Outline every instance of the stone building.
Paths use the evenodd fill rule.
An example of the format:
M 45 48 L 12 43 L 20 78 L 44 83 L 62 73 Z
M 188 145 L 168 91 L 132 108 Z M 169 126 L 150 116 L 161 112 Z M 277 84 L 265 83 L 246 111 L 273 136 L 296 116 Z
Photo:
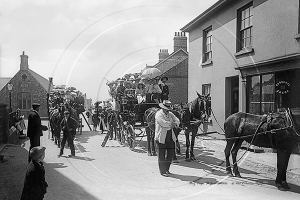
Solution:
M 168 77 L 167 85 L 169 86 L 169 91 L 170 93 L 169 98 L 172 102 L 177 104 L 182 103 L 186 103 L 188 100 L 188 63 L 187 42 L 187 38 L 184 32 L 175 32 L 174 41 L 174 49 L 173 53 L 169 54 L 167 49 L 161 49 L 158 55 L 159 57 L 159 62 L 153 66 L 148 66 L 145 68 L 153 67 L 158 69 L 162 72 L 162 76 Z
M 28 113 L 31 108 L 32 103 L 37 103 L 41 104 L 39 113 L 41 117 L 47 117 L 47 94 L 49 86 L 49 81 L 29 68 L 28 61 L 28 57 L 23 50 L 23 54 L 19 57 L 21 57 L 20 69 L 11 79 L 5 78 L 1 78 L 0 84 L 3 83 L 0 86 L 0 103 L 6 103 L 9 108 L 10 102 L 10 92 L 8 89 L 8 85 L 9 83 L 13 85 L 11 92 L 11 102 L 12 112 L 19 108 L 21 111 L 21 115 L 24 115 L 27 119 Z M 50 85 L 50 89 L 52 89 L 52 82 Z

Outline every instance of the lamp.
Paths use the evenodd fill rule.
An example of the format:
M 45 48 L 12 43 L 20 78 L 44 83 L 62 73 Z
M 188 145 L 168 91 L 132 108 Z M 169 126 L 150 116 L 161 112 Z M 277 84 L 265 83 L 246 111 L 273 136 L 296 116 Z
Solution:
M 13 85 L 10 81 L 7 85 L 9 92 L 9 103 L 10 107 L 8 108 L 10 108 L 10 112 L 12 112 L 11 101 L 11 92 L 13 88 Z

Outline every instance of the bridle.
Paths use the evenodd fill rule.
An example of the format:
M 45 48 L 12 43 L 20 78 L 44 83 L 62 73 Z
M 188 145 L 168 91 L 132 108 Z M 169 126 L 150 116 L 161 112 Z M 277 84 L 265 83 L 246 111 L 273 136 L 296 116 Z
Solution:
M 299 137 L 300 137 L 299 133 L 296 131 L 295 127 L 295 123 L 292 117 L 292 114 L 290 109 L 288 107 L 287 110 L 285 112 L 286 117 L 290 122 L 290 126 L 288 128 L 293 130 L 295 134 Z

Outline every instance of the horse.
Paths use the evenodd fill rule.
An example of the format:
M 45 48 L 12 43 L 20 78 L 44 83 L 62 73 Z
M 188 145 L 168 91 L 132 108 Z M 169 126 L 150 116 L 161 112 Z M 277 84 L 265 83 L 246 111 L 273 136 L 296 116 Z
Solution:
M 185 105 L 181 104 L 182 112 L 181 110 L 182 126 L 183 128 L 185 133 L 186 143 L 186 147 L 185 160 L 187 161 L 196 160 L 194 154 L 194 148 L 195 138 L 198 131 L 199 126 L 209 119 L 211 110 L 210 95 L 211 94 L 204 95 L 200 95 L 197 91 L 197 98 L 190 102 Z M 191 141 L 190 138 L 190 133 L 192 133 L 191 136 Z
M 155 118 L 156 112 L 160 110 L 160 108 L 154 107 L 147 109 L 144 114 L 144 123 L 145 121 L 147 125 L 145 128 L 147 138 L 148 156 L 155 156 L 157 155 L 155 147 L 154 137 L 155 129 Z M 173 130 L 177 140 L 176 143 L 177 148 L 179 146 L 178 137 L 179 134 L 181 130 L 181 128 L 173 128 Z M 171 111 L 181 122 L 180 118 L 180 114 L 179 112 L 175 110 L 171 110 Z M 176 153 L 174 153 L 173 161 L 177 161 Z
M 50 124 L 52 135 L 52 136 L 54 139 L 55 144 L 59 147 L 60 147 L 61 138 L 60 137 L 61 130 L 60 123 L 63 118 L 63 113 L 61 109 L 59 108 L 58 108 L 50 111 Z
M 300 129 L 300 116 L 299 112 L 296 114 L 292 114 L 292 110 L 288 109 L 284 112 L 280 112 L 263 115 L 257 115 L 241 112 L 230 115 L 225 121 L 224 125 L 225 135 L 227 143 L 224 151 L 226 160 L 226 171 L 229 176 L 241 177 L 237 164 L 236 158 L 243 141 L 247 141 L 249 144 L 261 147 L 272 148 L 277 150 L 277 174 L 275 184 L 278 189 L 284 191 L 290 189 L 286 181 L 286 172 L 290 156 L 295 146 L 299 141 L 300 135 L 298 134 Z M 229 158 L 231 153 L 232 157 L 233 167 L 233 175 L 232 173 Z

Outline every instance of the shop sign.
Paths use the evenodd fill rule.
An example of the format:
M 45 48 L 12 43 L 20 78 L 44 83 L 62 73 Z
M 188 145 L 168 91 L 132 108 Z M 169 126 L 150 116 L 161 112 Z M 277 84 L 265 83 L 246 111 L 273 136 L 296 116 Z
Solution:
M 286 81 L 280 81 L 278 82 L 277 82 L 275 86 L 276 86 L 276 92 L 280 94 L 287 94 L 289 91 L 290 83 L 289 83 Z

